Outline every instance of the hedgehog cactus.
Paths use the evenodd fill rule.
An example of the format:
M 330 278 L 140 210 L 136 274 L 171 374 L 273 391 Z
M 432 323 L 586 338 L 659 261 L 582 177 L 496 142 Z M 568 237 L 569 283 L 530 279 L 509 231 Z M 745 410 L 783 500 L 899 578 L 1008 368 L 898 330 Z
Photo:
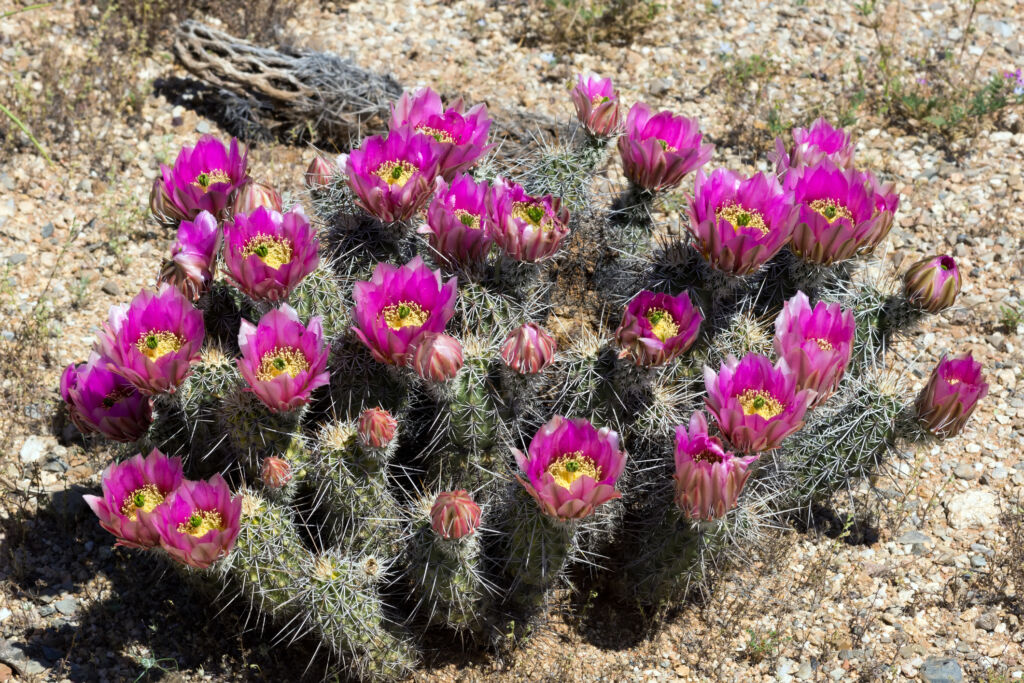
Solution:
M 761 530 L 878 471 L 894 449 L 959 434 L 988 386 L 971 357 L 941 360 L 914 403 L 898 373 L 886 369 L 886 352 L 927 316 L 952 306 L 963 281 L 950 256 L 931 257 L 912 266 L 900 284 L 859 263 L 888 233 L 899 198 L 890 185 L 854 166 L 852 137 L 822 121 L 794 132 L 795 147 L 775 154 L 779 176 L 701 169 L 713 155 L 695 120 L 635 103 L 628 110 L 610 81 L 588 75 L 571 92 L 579 128 L 511 163 L 489 156 L 487 109 L 444 104 L 429 88 L 405 95 L 393 106 L 390 135 L 370 138 L 335 162 L 317 157 L 304 173 L 312 219 L 272 188 L 252 180 L 240 147 L 205 138 L 164 169 L 150 200 L 157 219 L 177 228 L 177 241 L 163 267 L 161 288 L 114 309 L 91 358 L 66 370 L 60 387 L 74 425 L 134 445 L 132 457 L 103 474 L 104 496 L 88 502 L 121 544 L 164 555 L 190 574 L 220 580 L 280 625 L 315 638 L 355 677 L 392 680 L 409 674 L 427 629 L 457 634 L 463 642 L 492 643 L 535 623 L 571 576 L 655 610 L 709 584 L 715 569 L 745 556 Z M 694 191 L 683 216 L 691 235 L 666 238 L 654 221 L 661 198 L 693 173 Z M 628 183 L 608 210 L 601 210 L 596 180 L 617 147 Z

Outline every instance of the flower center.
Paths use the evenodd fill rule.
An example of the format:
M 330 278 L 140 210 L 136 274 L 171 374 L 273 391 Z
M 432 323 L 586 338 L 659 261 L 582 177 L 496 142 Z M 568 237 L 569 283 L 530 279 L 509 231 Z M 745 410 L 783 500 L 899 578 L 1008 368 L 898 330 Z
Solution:
M 592 459 L 584 455 L 582 451 L 575 451 L 561 456 L 548 465 L 546 472 L 552 475 L 556 484 L 565 489 L 569 489 L 574 481 L 583 476 L 587 476 L 597 482 L 601 476 L 601 468 L 597 466 Z
M 402 160 L 383 162 L 373 173 L 379 177 L 389 185 L 397 185 L 400 187 L 404 186 L 419 169 L 409 162 Z
M 724 461 L 724 459 L 721 454 L 709 449 L 706 449 L 693 455 L 692 457 L 695 462 L 705 462 L 711 464 L 716 464 Z
M 223 521 L 219 512 L 215 510 L 196 510 L 183 522 L 178 525 L 177 530 L 180 533 L 185 533 L 198 538 L 213 530 L 219 530 L 223 529 Z
M 295 377 L 301 372 L 309 370 L 310 364 L 302 352 L 292 347 L 277 347 L 262 356 L 256 375 L 257 379 L 261 381 L 270 381 L 282 374 L 286 374 L 291 377 Z
M 230 183 L 232 178 L 223 170 L 216 169 L 207 172 L 205 171 L 198 174 L 192 184 L 200 188 L 205 192 L 214 184 L 223 183 Z
M 728 221 L 736 232 L 741 228 L 749 228 L 758 230 L 762 236 L 766 236 L 769 232 L 769 228 L 760 212 L 747 209 L 738 204 L 732 203 L 718 208 L 716 211 L 716 219 Z
M 164 501 L 164 497 L 159 490 L 154 484 L 147 484 L 133 491 L 124 499 L 120 512 L 131 521 L 137 521 L 137 511 L 150 512 Z
M 420 306 L 414 302 L 408 301 L 404 301 L 387 306 L 381 311 L 387 326 L 394 330 L 398 330 L 407 327 L 417 327 L 423 325 L 429 317 L 429 313 Z
M 679 327 L 670 313 L 664 309 L 658 308 L 651 308 L 644 315 L 649 322 L 653 333 L 660 341 L 665 342 L 670 338 L 676 336 L 679 332 Z
M 167 354 L 178 351 L 184 343 L 184 338 L 171 332 L 165 331 L 152 330 L 140 336 L 136 343 L 136 347 L 140 352 L 151 360 L 156 360 Z
M 104 397 L 102 403 L 105 408 L 111 408 L 122 400 L 133 395 L 135 391 L 132 387 L 126 386 L 121 386 L 114 389 Z
M 674 153 L 678 151 L 678 148 L 675 147 L 668 144 L 668 142 L 664 140 L 659 138 L 655 138 L 658 143 L 659 143 L 663 150 L 670 153 Z
M 526 203 L 528 202 L 515 202 L 512 208 L 511 215 L 516 218 L 526 221 L 532 225 L 539 228 L 543 231 L 548 231 L 552 229 L 553 225 L 550 219 L 544 220 L 547 218 L 544 206 L 538 202 Z
M 591 96 L 591 103 L 594 105 L 598 105 L 602 104 L 611 100 L 611 98 L 607 96 L 597 95 Z
M 767 420 L 779 415 L 783 412 L 783 407 L 781 403 L 768 392 L 764 390 L 747 389 L 737 398 L 745 415 L 758 415 Z
M 824 338 L 813 338 L 809 341 L 812 341 L 816 343 L 820 350 L 825 351 L 833 351 L 834 347 L 832 343 L 828 340 Z
M 456 209 L 454 214 L 461 223 L 467 227 L 475 230 L 480 229 L 481 223 L 481 219 L 479 215 L 460 209 Z
M 280 238 L 261 233 L 249 239 L 245 245 L 242 252 L 243 257 L 255 255 L 269 267 L 277 269 L 292 260 L 292 243 L 286 238 Z
M 839 218 L 844 218 L 852 222 L 853 216 L 849 209 L 832 199 L 817 199 L 809 203 L 810 208 L 826 218 L 830 224 Z
M 442 143 L 455 144 L 456 142 L 455 138 L 448 131 L 423 125 L 415 127 L 416 131 L 430 136 Z

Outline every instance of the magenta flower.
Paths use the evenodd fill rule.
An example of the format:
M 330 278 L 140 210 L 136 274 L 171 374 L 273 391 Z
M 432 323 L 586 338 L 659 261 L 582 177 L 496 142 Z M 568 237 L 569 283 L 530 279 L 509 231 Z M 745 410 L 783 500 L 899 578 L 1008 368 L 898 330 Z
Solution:
M 699 168 L 710 160 L 714 149 L 714 145 L 702 143 L 702 137 L 697 120 L 674 115 L 667 110 L 654 115 L 645 103 L 635 103 L 627 115 L 625 134 L 618 139 L 618 148 L 622 159 L 624 173 L 631 182 L 644 189 L 654 191 L 669 189 L 678 185 L 686 174 Z
M 357 433 L 361 443 L 365 446 L 372 448 L 383 448 L 392 442 L 395 436 L 398 424 L 396 419 L 387 411 L 380 408 L 372 408 L 363 411 L 359 416 L 357 423 Z
M 872 243 L 883 239 L 886 223 L 891 227 L 892 216 L 890 212 L 876 210 L 875 197 L 866 176 L 854 170 L 842 170 L 826 160 L 817 165 L 791 170 L 786 179 L 786 189 L 793 192 L 793 200 L 797 204 L 798 216 L 790 246 L 804 261 L 827 265 L 851 258 Z
M 549 195 L 537 198 L 528 195 L 521 186 L 499 178 L 493 183 L 489 197 L 489 210 L 494 222 L 491 228 L 494 241 L 507 255 L 518 261 L 531 263 L 547 259 L 555 254 L 564 238 L 569 234 L 569 211 L 561 206 L 561 199 Z
M 71 364 L 63 372 L 60 383 L 61 394 L 67 405 L 70 419 L 83 434 L 98 432 L 110 439 L 121 442 L 131 442 L 140 438 L 147 432 L 152 420 L 152 403 L 121 375 L 108 368 L 109 360 L 93 351 L 87 362 L 77 366 Z
M 922 309 L 932 313 L 937 313 L 952 306 L 961 288 L 961 280 L 957 264 L 951 256 L 942 255 L 924 259 L 913 264 L 904 275 L 904 293 L 907 300 Z
M 287 412 L 308 403 L 313 390 L 329 382 L 327 367 L 328 353 L 325 344 L 321 317 L 313 317 L 306 326 L 301 323 L 295 310 L 286 304 L 261 316 L 257 326 L 245 320 L 241 322 L 238 339 L 241 355 L 237 360 L 238 369 L 248 384 L 248 390 L 252 392 L 273 412 Z
M 222 219 L 231 203 L 233 193 L 248 180 L 247 167 L 247 152 L 240 152 L 238 141 L 233 138 L 229 148 L 212 136 L 202 136 L 194 147 L 183 146 L 172 167 L 161 165 L 161 175 L 154 183 L 150 201 L 152 211 L 157 218 L 166 222 L 177 223 L 184 220 L 193 220 L 200 211 L 207 211 Z
M 775 178 L 758 173 L 747 179 L 726 169 L 716 169 L 708 177 L 701 171 L 697 172 L 694 196 L 689 205 L 689 227 L 705 260 L 716 269 L 734 275 L 747 275 L 753 273 L 782 249 L 790 239 L 797 217 L 791 194 L 784 191 Z
M 750 473 L 749 468 L 760 456 L 738 457 L 724 449 L 720 439 L 708 435 L 708 425 L 703 413 L 698 411 L 691 416 L 688 433 L 685 426 L 676 426 L 675 471 L 675 502 L 682 512 L 691 520 L 710 521 L 720 518 L 736 506 L 739 496 Z
M 916 408 L 919 421 L 930 433 L 941 438 L 949 438 L 960 433 L 979 402 L 987 395 L 989 386 L 984 380 L 981 363 L 974 360 L 970 353 L 959 358 L 943 357 L 934 369 L 927 383 L 916 400 Z
M 662 365 L 674 359 L 689 349 L 697 338 L 702 320 L 701 314 L 693 305 L 687 293 L 683 292 L 675 296 L 643 290 L 631 300 L 625 310 L 622 321 L 615 334 L 617 342 L 622 349 L 622 357 L 630 356 L 637 365 L 649 367 Z
M 508 336 L 501 347 L 501 356 L 506 365 L 516 372 L 522 375 L 533 375 L 539 373 L 553 362 L 557 346 L 556 341 L 549 332 L 535 323 L 530 322 L 519 327 Z
M 120 463 L 111 463 L 102 474 L 102 497 L 87 495 L 82 497 L 99 519 L 101 526 L 117 538 L 117 545 L 130 547 L 149 548 L 161 544 L 156 522 L 166 498 L 180 486 L 183 480 L 181 458 L 170 458 L 154 448 L 145 458 L 140 454 Z
M 544 513 L 560 520 L 581 519 L 591 514 L 597 506 L 622 496 L 614 487 L 625 466 L 627 455 L 619 449 L 619 435 L 607 428 L 597 429 L 587 420 L 556 416 L 536 433 L 528 449 L 529 455 L 513 449 L 518 465 L 526 480 L 516 474 L 517 479 L 537 502 Z
M 783 358 L 774 366 L 763 356 L 751 352 L 740 361 L 730 355 L 717 373 L 705 365 L 704 376 L 707 394 L 705 402 L 724 435 L 734 447 L 745 453 L 756 453 L 777 448 L 786 437 L 800 429 L 809 404 L 814 397 L 813 390 L 796 390 L 797 376 L 790 369 Z
M 283 214 L 259 206 L 252 214 L 237 214 L 224 223 L 225 239 L 224 261 L 231 279 L 238 288 L 254 300 L 274 302 L 285 300 L 289 294 L 307 275 L 315 270 L 319 262 L 319 244 L 315 232 L 299 206 Z
M 430 196 L 439 171 L 443 153 L 436 142 L 429 136 L 416 134 L 407 129 L 391 131 L 387 137 L 377 136 L 366 138 L 358 149 L 352 150 L 347 159 L 347 172 L 350 185 L 356 196 L 356 201 L 363 209 L 385 222 L 406 221 L 423 208 Z
M 257 181 L 250 181 L 241 187 L 235 194 L 232 204 L 232 214 L 251 214 L 259 207 L 263 207 L 269 211 L 282 212 L 283 200 L 281 195 L 273 186 Z
M 479 527 L 481 519 L 481 509 L 466 490 L 459 489 L 454 491 L 439 493 L 430 511 L 432 529 L 442 538 L 450 540 L 457 540 L 472 533 Z
M 486 182 L 475 182 L 469 175 L 459 175 L 449 184 L 442 178 L 436 179 L 436 190 L 427 209 L 427 223 L 417 231 L 426 235 L 430 246 L 450 263 L 462 264 L 486 260 L 493 240 L 489 226 L 490 221 L 486 203 L 489 187 Z
M 810 407 L 818 405 L 828 398 L 836 389 L 850 360 L 855 329 L 855 322 L 852 312 L 842 310 L 838 303 L 828 304 L 819 300 L 812 309 L 805 293 L 799 292 L 785 304 L 775 323 L 774 347 L 779 357 L 784 359 L 797 378 L 796 388 L 813 390 L 817 393 Z
M 280 489 L 287 485 L 292 479 L 292 468 L 290 464 L 282 458 L 271 456 L 263 458 L 261 469 L 260 480 L 268 489 Z
M 205 569 L 218 559 L 231 551 L 239 533 L 242 502 L 241 496 L 232 497 L 227 483 L 218 473 L 206 481 L 184 481 L 156 512 L 154 524 L 159 534 L 161 546 L 177 561 L 199 569 Z
M 177 288 L 184 296 L 193 301 L 198 300 L 208 289 L 213 280 L 217 256 L 221 241 L 221 234 L 216 218 L 208 211 L 201 211 L 193 221 L 181 221 L 177 231 L 177 239 L 171 249 L 171 258 L 165 262 L 159 276 L 159 281 L 168 283 Z
M 463 99 L 457 99 L 448 109 L 444 109 L 440 96 L 430 88 L 422 88 L 412 93 L 406 92 L 393 104 L 389 127 L 392 132 L 403 128 L 432 138 L 440 152 L 439 174 L 449 181 L 457 174 L 468 170 L 491 147 L 485 144 L 491 123 L 484 104 L 476 105 L 465 113 Z
M 412 360 L 413 348 L 426 333 L 442 333 L 453 315 L 457 293 L 457 278 L 453 277 L 442 285 L 441 271 L 432 271 L 418 255 L 406 265 L 399 267 L 384 263 L 378 263 L 369 282 L 355 283 L 353 317 L 356 323 L 352 329 L 379 362 L 404 366 Z
M 97 337 L 97 351 L 108 359 L 107 367 L 120 374 L 144 394 L 173 393 L 190 373 L 192 364 L 198 362 L 205 331 L 202 314 L 174 287 L 163 283 L 156 294 L 143 290 L 127 305 L 111 307 L 108 321 Z
M 599 137 L 611 137 L 621 132 L 622 126 L 620 111 L 620 101 L 618 93 L 614 88 L 611 79 L 601 78 L 591 73 L 586 77 L 580 74 L 576 85 L 571 94 L 579 122 L 593 135 Z
M 458 340 L 449 335 L 440 333 L 424 333 L 414 347 L 412 366 L 415 371 L 422 379 L 432 382 L 444 382 L 454 378 L 462 367 L 464 362 L 462 347 Z
M 842 170 L 853 168 L 855 146 L 850 135 L 842 129 L 835 129 L 825 118 L 818 118 L 809 129 L 793 128 L 792 133 L 794 144 L 792 150 L 787 154 L 782 138 L 776 138 L 776 152 L 774 156 L 778 172 L 781 176 L 793 168 L 816 165 L 826 159 Z
M 868 188 L 873 200 L 877 219 L 871 231 L 865 235 L 858 253 L 863 254 L 869 254 L 886 238 L 890 231 L 894 222 L 894 216 L 899 204 L 899 195 L 893 183 L 880 181 L 874 173 L 868 171 L 861 174 L 861 175 Z

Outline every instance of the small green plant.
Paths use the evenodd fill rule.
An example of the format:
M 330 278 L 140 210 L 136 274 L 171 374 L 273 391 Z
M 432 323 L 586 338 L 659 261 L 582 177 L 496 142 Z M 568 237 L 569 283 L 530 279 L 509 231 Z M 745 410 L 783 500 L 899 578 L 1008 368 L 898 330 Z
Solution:
M 1000 323 L 1002 327 L 1010 333 L 1015 333 L 1017 329 L 1024 321 L 1024 305 L 1011 303 L 1000 307 Z
M 774 658 L 783 640 L 775 629 L 764 630 L 747 628 L 748 638 L 744 652 L 747 659 L 755 664 Z

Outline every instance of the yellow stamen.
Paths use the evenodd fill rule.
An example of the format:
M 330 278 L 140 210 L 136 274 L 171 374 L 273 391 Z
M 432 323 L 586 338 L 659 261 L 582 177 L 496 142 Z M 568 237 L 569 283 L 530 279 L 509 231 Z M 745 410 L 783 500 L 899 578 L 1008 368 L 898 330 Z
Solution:
M 556 484 L 566 489 L 570 488 L 573 482 L 583 476 L 588 476 L 596 482 L 601 478 L 601 468 L 597 466 L 592 459 L 586 456 L 580 451 L 564 454 L 550 463 L 546 469 L 547 473 L 551 474 Z
M 125 499 L 122 505 L 120 512 L 131 521 L 137 521 L 137 515 L 138 511 L 150 512 L 164 501 L 164 497 L 159 490 L 154 484 L 147 484 L 142 487 L 131 492 Z
M 444 130 L 421 125 L 415 128 L 416 131 L 430 136 L 439 142 L 451 144 L 457 143 L 455 139 L 449 132 Z
M 591 99 L 592 105 L 599 105 L 604 103 L 610 101 L 611 97 L 599 95 L 594 95 Z
M 381 164 L 373 173 L 390 185 L 404 186 L 419 169 L 411 163 L 403 160 L 397 161 L 387 161 Z
M 454 213 L 456 217 L 462 224 L 471 229 L 476 230 L 481 228 L 481 218 L 480 216 L 458 208 Z
M 270 381 L 283 373 L 293 377 L 297 376 L 300 372 L 309 371 L 310 365 L 306 357 L 297 349 L 289 347 L 278 347 L 262 356 L 256 374 L 256 378 L 261 381 Z
M 215 510 L 195 510 L 188 519 L 178 525 L 177 530 L 180 533 L 185 533 L 198 538 L 213 530 L 220 530 L 224 528 L 222 518 L 219 512 Z
M 254 254 L 269 267 L 276 269 L 291 261 L 293 252 L 290 240 L 260 233 L 249 239 L 242 251 L 243 258 Z
M 544 206 L 538 202 L 515 202 L 512 207 L 511 214 L 514 218 L 524 220 L 545 232 L 550 231 L 553 227 L 553 222 L 551 218 L 547 216 Z
M 853 216 L 849 209 L 832 199 L 817 199 L 809 203 L 810 208 L 824 217 L 831 223 L 840 218 L 844 218 L 852 222 Z
M 723 461 L 723 458 L 720 454 L 710 450 L 705 450 L 692 456 L 695 462 L 706 462 L 710 464 L 715 464 Z
M 420 306 L 414 302 L 408 301 L 401 302 L 384 307 L 381 314 L 389 328 L 397 330 L 407 327 L 421 326 L 429 319 L 429 313 Z
M 760 212 L 753 210 L 749 210 L 738 204 L 732 203 L 720 207 L 716 211 L 716 218 L 725 220 L 731 224 L 735 231 L 742 227 L 756 229 L 764 236 L 769 233 L 769 228 Z
M 748 389 L 741 394 L 738 399 L 745 415 L 752 415 L 756 414 L 767 420 L 779 415 L 783 412 L 783 407 L 781 403 L 768 392 L 764 390 L 758 390 Z
M 825 351 L 830 351 L 834 350 L 833 344 L 828 340 L 824 338 L 814 338 L 810 339 L 816 343 L 820 350 Z
M 230 183 L 232 178 L 223 170 L 216 169 L 206 172 L 202 172 L 198 174 L 192 184 L 200 188 L 205 192 L 214 184 L 223 183 Z
M 140 336 L 136 343 L 136 348 L 143 354 L 152 360 L 156 360 L 169 353 L 176 352 L 181 348 L 185 341 L 183 337 L 167 331 L 152 330 Z
M 650 322 L 653 334 L 660 340 L 664 342 L 673 337 L 679 333 L 679 327 L 670 313 L 664 309 L 658 308 L 651 308 L 645 314 L 646 319 Z

